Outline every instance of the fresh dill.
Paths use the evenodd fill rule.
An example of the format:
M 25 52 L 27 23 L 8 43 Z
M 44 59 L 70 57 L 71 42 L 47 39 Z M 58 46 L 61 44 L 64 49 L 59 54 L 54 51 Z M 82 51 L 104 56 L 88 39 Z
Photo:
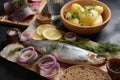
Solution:
M 52 51 L 56 49 L 56 45 L 51 45 L 50 47 L 46 48 L 46 51 L 42 54 L 45 55 L 50 54 Z
M 18 48 L 14 48 L 16 49 L 10 51 L 7 56 L 7 57 L 12 56 L 18 51 L 22 50 L 24 48 L 19 47 Z
M 90 42 L 90 40 L 86 39 L 82 39 L 84 40 L 74 41 L 72 42 L 64 40 L 60 40 L 60 42 L 62 42 L 74 45 L 79 47 L 93 52 L 98 54 L 98 55 L 106 57 L 107 56 L 106 53 L 113 54 L 118 54 L 120 51 L 120 47 L 118 45 L 110 43 L 95 43 L 97 45 L 93 45 L 95 44 Z
M 78 18 L 77 13 L 73 13 L 71 17 L 74 19 L 74 18 Z
M 21 7 L 22 6 L 26 7 L 31 5 L 27 2 L 24 1 L 26 0 L 13 0 L 12 2 L 16 4 L 16 5 Z

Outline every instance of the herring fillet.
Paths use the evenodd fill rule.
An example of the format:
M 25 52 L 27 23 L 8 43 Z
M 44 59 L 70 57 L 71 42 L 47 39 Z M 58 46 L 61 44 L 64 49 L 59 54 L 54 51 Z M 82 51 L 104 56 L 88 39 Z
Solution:
M 11 56 L 8 56 L 11 50 L 14 50 L 16 48 L 23 48 L 23 45 L 16 43 L 12 43 L 14 44 L 10 44 L 8 45 L 4 48 L 3 49 L 0 53 L 0 56 L 12 62 L 16 62 L 18 57 L 18 52 L 19 54 L 18 50 L 14 55 Z
M 36 40 L 32 40 L 27 42 L 26 43 L 33 46 L 38 50 L 41 51 L 47 51 L 45 50 L 53 45 L 57 47 L 56 48 L 54 51 L 53 50 L 51 54 L 55 56 L 57 60 L 63 62 L 71 64 L 81 64 L 82 61 L 86 62 L 90 64 L 99 64 L 103 63 L 106 59 L 102 57 L 98 57 L 97 54 L 91 52 L 80 48 L 69 44 L 57 42 L 58 41 L 51 41 L 43 40 L 45 41 Z

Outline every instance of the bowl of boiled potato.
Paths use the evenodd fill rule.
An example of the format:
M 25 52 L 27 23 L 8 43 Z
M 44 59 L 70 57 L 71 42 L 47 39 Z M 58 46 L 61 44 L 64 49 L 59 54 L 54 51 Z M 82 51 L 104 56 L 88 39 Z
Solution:
M 87 35 L 94 34 L 101 31 L 106 25 L 109 21 L 111 17 L 111 12 L 108 6 L 102 2 L 95 0 L 73 0 L 71 1 L 70 1 L 63 6 L 60 12 L 61 18 L 64 25 L 67 29 L 73 32 L 83 35 Z

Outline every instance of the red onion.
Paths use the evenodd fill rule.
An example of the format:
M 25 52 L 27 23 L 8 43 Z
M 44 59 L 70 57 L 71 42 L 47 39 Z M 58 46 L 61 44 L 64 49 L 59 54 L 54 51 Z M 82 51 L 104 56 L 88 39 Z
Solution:
M 50 55 L 47 55 L 43 56 L 40 60 L 39 66 L 42 70 L 46 71 L 50 71 L 55 67 L 57 62 L 54 56 Z
M 32 39 L 34 35 L 34 34 L 28 31 L 26 31 L 22 33 L 21 36 L 21 41 L 27 41 Z
M 30 60 L 33 59 L 31 60 L 36 60 L 38 58 L 38 54 L 32 46 L 25 48 L 20 51 L 22 52 L 20 52 L 18 57 L 18 61 L 22 63 L 27 63 L 25 64 L 29 63 Z
M 60 68 L 60 64 L 58 62 L 57 65 L 53 68 L 55 69 L 51 69 L 53 70 L 48 72 L 47 71 L 41 70 L 40 71 L 41 76 L 43 76 L 49 79 L 51 79 L 55 77 L 55 75 L 59 73 Z
M 58 73 L 59 69 L 60 66 L 58 62 L 57 62 L 55 57 L 51 55 L 47 55 L 43 56 L 41 59 L 40 57 L 40 61 L 38 65 L 39 65 L 40 69 L 40 74 L 45 77 L 50 78 L 52 78 Z M 52 72 L 56 69 L 58 70 L 56 72 Z M 49 74 L 50 75 L 45 75 L 45 74 Z

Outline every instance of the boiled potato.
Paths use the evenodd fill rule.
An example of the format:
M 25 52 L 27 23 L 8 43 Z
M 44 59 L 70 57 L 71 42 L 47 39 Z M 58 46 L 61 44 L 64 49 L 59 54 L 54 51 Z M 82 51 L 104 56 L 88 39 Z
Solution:
M 79 20 L 82 24 L 83 25 L 89 26 L 91 22 L 89 21 L 87 16 L 86 15 L 88 14 L 84 13 L 80 13 L 79 11 L 78 16 Z
M 77 12 L 81 11 L 81 12 L 85 11 L 83 7 L 79 4 L 77 3 L 73 3 L 71 7 L 71 12 Z
M 102 23 L 103 23 L 103 19 L 101 15 L 100 14 L 92 24 L 93 25 L 98 25 Z
M 97 11 L 95 10 L 90 10 L 90 11 L 86 13 L 87 18 L 90 23 L 94 22 L 98 16 L 99 15 Z
M 96 6 L 98 5 L 94 6 L 85 6 L 85 10 L 90 11 L 88 10 L 94 9 L 95 10 L 100 14 L 102 14 L 104 10 L 102 6 Z
M 72 12 L 66 12 L 65 15 L 65 17 L 67 20 L 72 18 Z
M 79 12 L 78 15 L 78 17 L 80 21 L 84 21 L 86 18 L 86 14 L 83 12 Z
M 104 10 L 103 7 L 99 6 L 95 6 L 94 10 L 95 9 L 99 14 L 102 14 Z
M 70 19 L 69 21 L 74 24 L 79 25 L 80 25 L 79 20 L 78 18 L 72 18 L 74 19 Z
M 65 18 L 70 22 L 77 25 L 82 26 L 90 26 L 97 25 L 103 22 L 103 19 L 101 15 L 103 12 L 104 11 L 102 6 L 98 6 L 98 5 L 93 6 L 89 5 L 91 6 L 86 6 L 82 7 L 81 5 L 77 3 L 73 3 L 71 6 L 71 10 L 65 13 Z
M 84 6 L 84 8 L 87 12 L 88 11 L 92 9 L 94 9 L 94 6 Z

